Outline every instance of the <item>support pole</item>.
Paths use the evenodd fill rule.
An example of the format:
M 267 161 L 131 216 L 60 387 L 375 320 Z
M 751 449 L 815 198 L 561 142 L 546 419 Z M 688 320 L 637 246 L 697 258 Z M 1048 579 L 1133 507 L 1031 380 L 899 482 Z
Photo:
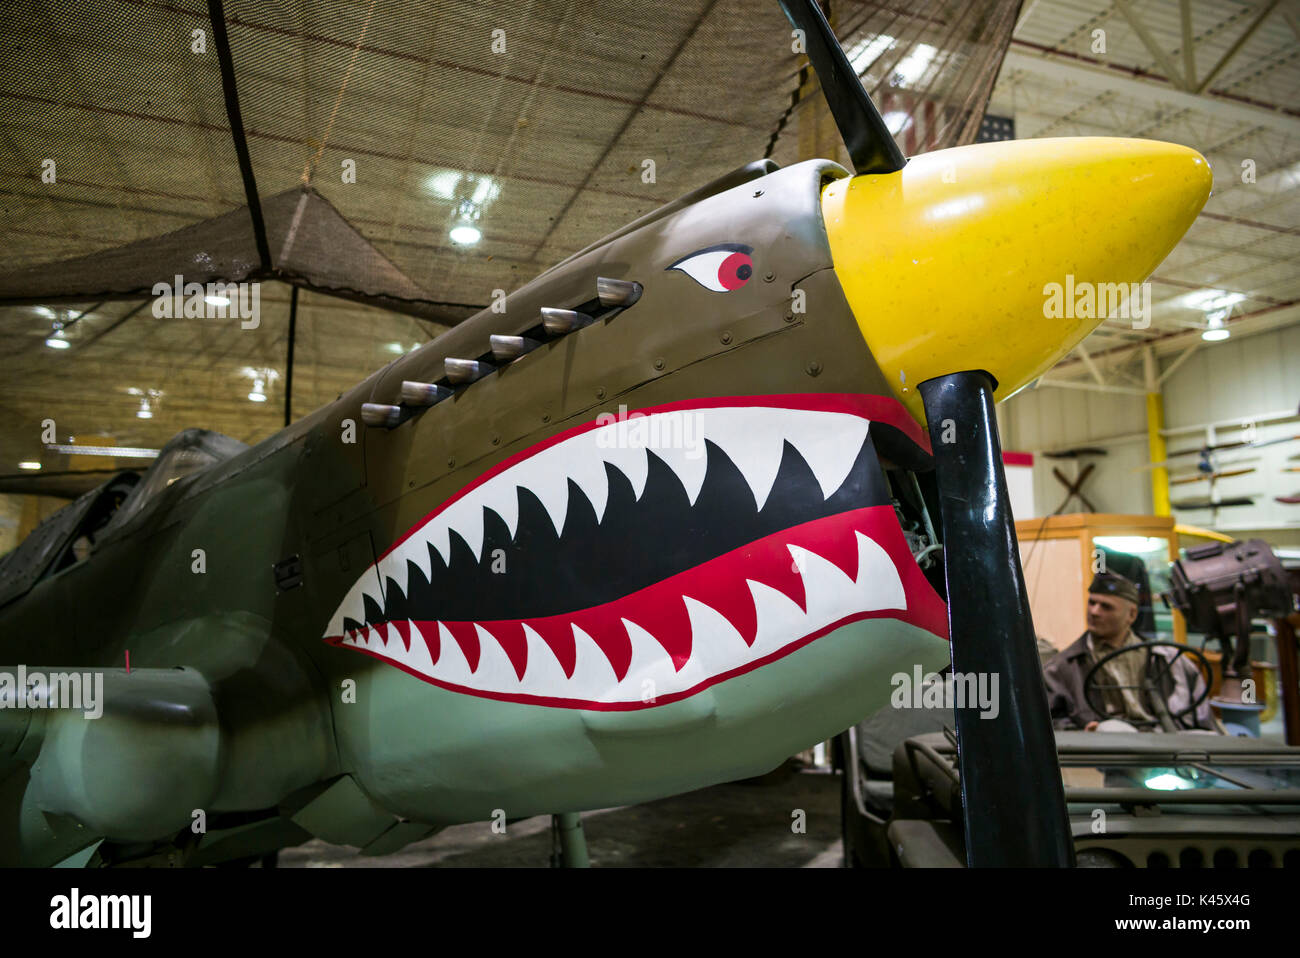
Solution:
M 296 332 L 296 317 L 299 289 L 296 284 L 291 286 L 291 292 L 286 369 L 285 402 L 284 423 L 286 427 L 292 423 L 292 399 L 294 351 Z
M 269 272 L 273 268 L 259 196 L 247 144 L 238 98 L 237 87 L 223 7 L 221 0 L 208 0 L 207 4 L 219 66 L 225 105 L 233 143 L 244 188 L 255 242 L 260 262 L 259 273 Z
M 957 741 L 968 866 L 1074 866 L 1074 851 L 1054 735 L 1007 492 L 993 402 L 994 380 L 984 371 L 965 371 L 921 382 L 919 388 L 929 426 L 939 488 L 953 673 L 997 682 L 997 714 L 992 718 L 975 703 L 956 709 Z
M 1278 666 L 1278 683 L 1284 720 L 1285 742 L 1291 746 L 1300 746 L 1300 666 L 1298 662 L 1296 637 L 1293 622 L 1300 622 L 1300 614 L 1292 613 L 1286 617 L 1275 619 Z
M 552 836 L 553 840 L 552 867 L 585 868 L 590 867 L 585 835 L 579 813 L 563 813 L 552 816 Z
M 1163 401 L 1154 350 L 1149 344 L 1143 351 L 1145 385 L 1147 391 L 1145 396 L 1149 454 L 1151 463 L 1164 462 L 1167 458 L 1167 448 L 1162 433 L 1164 427 L 1163 410 Z M 1169 472 L 1165 466 L 1151 468 L 1153 514 L 1159 516 L 1171 516 Z

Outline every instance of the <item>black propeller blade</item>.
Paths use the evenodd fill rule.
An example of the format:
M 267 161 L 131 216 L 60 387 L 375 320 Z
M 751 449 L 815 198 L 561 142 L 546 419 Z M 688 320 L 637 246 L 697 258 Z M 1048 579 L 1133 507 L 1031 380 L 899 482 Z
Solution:
M 953 672 L 960 675 L 985 674 L 997 679 L 998 712 L 991 717 L 970 706 L 956 709 L 957 741 L 968 866 L 1074 866 L 1075 858 L 1056 745 L 1010 508 L 994 411 L 992 378 L 983 371 L 965 371 L 919 383 L 929 427 L 939 490 Z
M 849 153 L 855 172 L 859 174 L 893 173 L 902 169 L 906 160 L 860 81 L 815 0 L 779 0 L 782 10 L 795 28 L 804 31 L 807 54 L 821 85 L 822 90 Z

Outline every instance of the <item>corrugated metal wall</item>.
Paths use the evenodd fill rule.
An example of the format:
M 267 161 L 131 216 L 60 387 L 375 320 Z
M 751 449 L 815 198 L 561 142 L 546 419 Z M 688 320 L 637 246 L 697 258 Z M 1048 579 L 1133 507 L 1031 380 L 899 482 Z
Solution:
M 1139 468 L 1148 462 L 1143 397 L 1044 387 L 1024 391 L 998 408 L 1005 448 L 1035 452 L 1035 504 L 1040 515 L 1053 512 L 1067 491 L 1052 475 L 1053 465 L 1073 479 L 1082 462 L 1097 462 L 1097 467 L 1083 489 L 1099 512 L 1149 513 L 1152 508 L 1149 475 Z M 1240 420 L 1297 408 L 1300 403 L 1300 325 L 1200 347 L 1164 384 L 1166 428 L 1171 429 L 1231 419 Z M 1300 441 L 1239 452 L 1224 451 L 1215 459 L 1219 468 L 1255 468 L 1257 472 L 1217 482 L 1220 498 L 1255 495 L 1255 506 L 1219 509 L 1217 518 L 1208 510 L 1177 512 L 1179 520 L 1235 532 L 1268 529 L 1300 530 L 1300 506 L 1276 503 L 1274 496 L 1300 493 L 1300 473 L 1284 473 L 1286 466 L 1300 466 Z M 1041 456 L 1042 451 L 1083 445 L 1107 448 L 1108 456 L 1083 460 L 1052 460 Z M 1300 434 L 1300 421 L 1257 425 L 1258 439 Z M 1167 440 L 1170 450 L 1199 447 L 1207 442 L 1205 430 L 1171 435 Z M 1209 482 L 1173 486 L 1173 499 L 1209 496 Z M 1195 474 L 1198 460 L 1191 456 L 1179 459 L 1171 471 L 1174 476 Z M 1217 442 L 1241 439 L 1240 429 L 1228 427 L 1216 430 Z M 1066 511 L 1082 511 L 1076 499 Z M 1174 360 L 1162 356 L 1162 369 Z
M 1146 514 L 1152 509 L 1148 475 L 1137 469 L 1147 462 L 1145 434 L 1145 407 L 1143 397 L 1042 386 L 1025 390 L 999 408 L 1004 449 L 1034 452 L 1034 502 L 1039 516 L 1053 513 L 1063 501 L 1068 490 L 1053 476 L 1053 467 L 1073 481 L 1085 463 L 1096 463 L 1096 468 L 1081 489 L 1098 512 Z M 1078 446 L 1098 446 L 1108 450 L 1108 456 L 1077 459 L 1048 459 L 1041 452 Z M 1088 511 L 1075 498 L 1065 512 Z M 1111 441 L 1124 436 L 1133 437 L 1125 441 Z
M 1229 419 L 1247 419 L 1281 411 L 1295 412 L 1300 404 L 1300 325 L 1247 337 L 1203 346 L 1165 382 L 1166 427 L 1170 429 Z M 1220 480 L 1216 486 L 1221 497 L 1255 496 L 1255 506 L 1220 509 L 1216 522 L 1209 510 L 1177 513 L 1181 520 L 1222 529 L 1235 535 L 1250 530 L 1273 529 L 1300 530 L 1300 506 L 1277 503 L 1274 496 L 1300 493 L 1300 473 L 1285 473 L 1283 468 L 1300 466 L 1300 442 L 1286 442 L 1277 445 L 1235 452 L 1228 449 L 1216 457 L 1217 468 L 1255 468 L 1255 473 Z M 1262 440 L 1300 434 L 1300 420 L 1257 425 L 1256 436 Z M 1205 430 L 1169 436 L 1169 449 L 1190 448 L 1206 443 Z M 1187 494 L 1206 496 L 1210 485 L 1204 482 L 1174 487 L 1176 500 Z M 1218 443 L 1242 439 L 1242 430 L 1230 427 L 1215 429 Z M 1176 459 L 1175 476 L 1195 472 L 1196 457 Z

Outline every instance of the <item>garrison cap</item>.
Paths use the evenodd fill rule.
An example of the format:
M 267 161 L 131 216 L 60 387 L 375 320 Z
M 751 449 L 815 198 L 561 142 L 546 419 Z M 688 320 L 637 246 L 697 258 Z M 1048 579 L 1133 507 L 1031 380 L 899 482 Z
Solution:
M 1135 604 L 1139 603 L 1139 593 L 1136 585 L 1125 577 L 1113 573 L 1103 572 L 1096 575 L 1089 588 L 1089 593 L 1108 595 L 1127 600 Z

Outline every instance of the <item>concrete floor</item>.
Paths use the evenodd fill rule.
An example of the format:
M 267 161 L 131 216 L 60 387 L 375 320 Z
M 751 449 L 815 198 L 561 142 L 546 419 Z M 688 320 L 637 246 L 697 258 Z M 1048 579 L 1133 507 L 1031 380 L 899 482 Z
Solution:
M 592 867 L 841 867 L 839 775 L 821 771 L 797 770 L 788 764 L 761 779 L 726 784 L 644 804 L 589 812 L 582 815 Z M 549 815 L 510 824 L 505 835 L 493 833 L 489 822 L 452 826 L 430 838 L 383 857 L 362 857 L 355 848 L 314 841 L 280 852 L 280 867 L 548 867 L 551 850 Z M 798 834 L 791 830 L 797 808 L 806 813 L 806 833 Z

